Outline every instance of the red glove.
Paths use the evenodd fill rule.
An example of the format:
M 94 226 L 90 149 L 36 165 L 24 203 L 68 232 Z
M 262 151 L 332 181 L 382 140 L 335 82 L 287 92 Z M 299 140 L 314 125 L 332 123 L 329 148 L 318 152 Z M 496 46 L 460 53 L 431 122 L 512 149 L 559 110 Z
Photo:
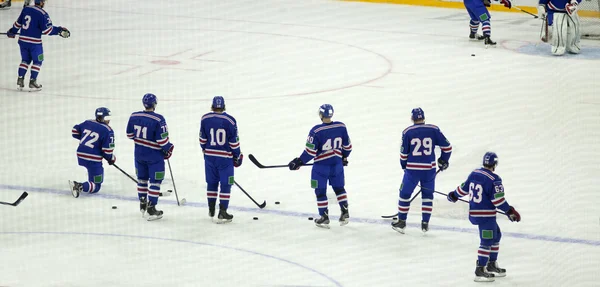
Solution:
M 164 159 L 169 159 L 172 155 L 174 149 L 174 145 L 172 144 L 168 151 L 166 153 L 164 157 Z
M 578 2 L 576 0 L 572 0 L 571 2 L 566 4 L 565 7 L 565 9 L 569 16 L 570 15 L 571 15 L 577 11 L 578 7 Z
M 111 160 L 107 160 L 107 161 L 109 165 L 113 165 L 116 161 L 116 156 L 114 155 L 113 154 Z
M 510 221 L 516 222 L 520 222 L 521 218 L 520 214 L 511 206 L 507 213 L 507 215 Z
M 510 0 L 501 0 L 500 3 L 501 1 L 501 5 L 502 3 L 505 7 L 510 9 L 512 6 L 512 4 Z

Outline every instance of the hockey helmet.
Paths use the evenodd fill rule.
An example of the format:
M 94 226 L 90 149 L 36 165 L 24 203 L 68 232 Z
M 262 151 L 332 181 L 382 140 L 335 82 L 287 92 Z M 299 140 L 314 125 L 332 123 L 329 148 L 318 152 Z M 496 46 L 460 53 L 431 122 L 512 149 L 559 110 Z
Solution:
M 498 156 L 493 152 L 486 152 L 483 158 L 483 166 L 486 167 L 491 167 L 489 168 L 496 167 L 498 164 Z
M 39 4 L 44 3 L 48 0 L 36 0 L 33 2 L 37 5 L 41 5 Z
M 418 108 L 414 108 L 411 113 L 412 114 L 411 119 L 414 121 L 420 120 L 424 120 L 425 119 L 424 115 L 424 111 L 419 107 Z
M 104 107 L 100 107 L 95 110 L 95 117 L 97 121 L 102 122 L 108 121 L 110 120 L 111 112 L 108 108 Z
M 151 108 L 155 108 L 157 104 L 157 98 L 154 94 L 150 93 L 148 93 L 144 95 L 142 100 L 144 107 L 148 109 Z
M 332 105 L 328 104 L 324 104 L 319 107 L 319 116 L 322 118 L 330 118 L 333 116 L 334 112 Z
M 215 96 L 212 101 L 212 103 L 211 107 L 214 109 L 225 109 L 225 102 L 223 97 L 221 96 Z

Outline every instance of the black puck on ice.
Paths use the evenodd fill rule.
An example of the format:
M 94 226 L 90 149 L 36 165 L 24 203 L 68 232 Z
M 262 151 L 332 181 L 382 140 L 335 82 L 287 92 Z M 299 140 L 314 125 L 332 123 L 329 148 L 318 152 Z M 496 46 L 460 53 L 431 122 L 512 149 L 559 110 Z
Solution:
M 396 217 L 394 217 L 393 220 L 398 220 L 398 218 Z
M 276 201 L 275 204 L 277 204 L 277 205 L 281 203 L 278 201 Z
M 117 209 L 117 206 L 112 206 L 112 209 Z
M 471 54 L 471 56 L 475 56 L 475 54 Z
M 253 217 L 253 220 L 258 220 L 258 217 Z
M 313 220 L 313 217 L 308 217 L 308 220 Z

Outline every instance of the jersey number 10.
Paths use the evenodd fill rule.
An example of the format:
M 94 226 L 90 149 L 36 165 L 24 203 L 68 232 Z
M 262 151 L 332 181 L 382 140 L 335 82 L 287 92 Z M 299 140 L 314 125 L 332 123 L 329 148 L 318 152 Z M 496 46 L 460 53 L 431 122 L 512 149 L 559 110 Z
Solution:
M 211 137 L 210 141 L 210 145 L 212 146 L 216 146 L 217 144 L 220 146 L 224 146 L 226 142 L 226 131 L 223 129 L 217 129 L 215 134 L 215 131 L 212 127 L 210 130 L 210 137 Z

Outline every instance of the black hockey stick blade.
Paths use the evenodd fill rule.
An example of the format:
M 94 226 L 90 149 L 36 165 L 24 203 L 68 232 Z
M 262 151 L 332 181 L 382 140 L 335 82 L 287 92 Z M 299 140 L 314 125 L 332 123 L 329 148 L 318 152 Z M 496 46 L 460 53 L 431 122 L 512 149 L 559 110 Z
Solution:
M 1 33 L 0 34 L 1 35 L 6 35 L 9 33 L 3 33 L 5 32 Z M 13 35 L 20 35 L 20 33 L 16 33 Z
M 514 8 L 520 11 L 530 15 L 534 17 L 535 19 L 539 18 L 538 16 L 534 14 L 520 8 L 516 6 L 511 6 Z
M 251 201 L 261 209 L 263 209 L 266 205 L 266 201 L 262 201 L 264 202 L 262 204 L 258 204 L 241 186 L 236 182 L 234 180 L 234 184 L 250 199 L 251 199 Z
M 398 216 L 399 215 L 396 214 L 392 215 L 388 215 L 380 216 L 385 219 L 389 219 L 394 218 Z
M 284 168 L 289 166 L 287 165 L 274 165 L 266 166 L 262 164 L 251 154 L 249 154 L 249 158 L 257 167 L 261 169 L 272 168 Z M 312 166 L 313 164 L 314 163 L 311 163 L 307 164 L 303 164 L 303 166 Z
M 0 204 L 14 206 L 16 207 L 17 206 L 28 196 L 28 194 L 27 192 L 23 192 L 19 198 L 13 203 L 4 202 L 0 202 Z

